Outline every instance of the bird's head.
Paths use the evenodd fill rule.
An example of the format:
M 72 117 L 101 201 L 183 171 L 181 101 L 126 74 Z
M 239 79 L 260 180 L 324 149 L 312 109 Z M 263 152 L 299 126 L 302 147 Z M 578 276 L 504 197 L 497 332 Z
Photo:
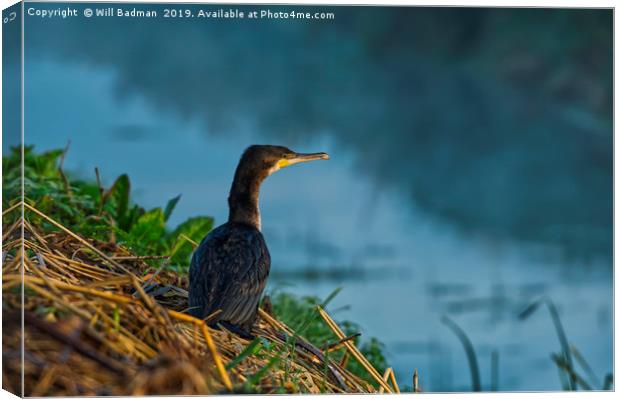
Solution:
M 252 145 L 246 149 L 241 158 L 239 165 L 249 169 L 255 174 L 262 178 L 264 178 L 277 171 L 285 167 L 299 163 L 317 160 L 326 160 L 330 158 L 326 152 L 312 153 L 297 153 L 283 146 L 265 145 Z
M 330 158 L 325 152 L 315 153 L 297 153 L 283 146 L 263 145 L 252 145 L 245 150 L 238 164 L 228 200 L 230 211 L 229 222 L 243 223 L 253 226 L 260 230 L 260 213 L 258 207 L 258 201 L 260 186 L 263 180 L 271 174 L 285 167 L 299 163 L 317 160 L 326 160 Z

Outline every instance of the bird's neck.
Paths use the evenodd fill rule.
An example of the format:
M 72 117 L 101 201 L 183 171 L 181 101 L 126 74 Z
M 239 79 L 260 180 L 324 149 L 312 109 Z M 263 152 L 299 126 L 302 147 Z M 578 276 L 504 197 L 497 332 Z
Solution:
M 245 171 L 238 166 L 228 199 L 229 207 L 229 222 L 236 223 L 240 223 L 252 226 L 259 230 L 261 229 L 261 220 L 259 206 L 259 200 L 260 186 L 265 177 L 256 175 L 250 171 Z

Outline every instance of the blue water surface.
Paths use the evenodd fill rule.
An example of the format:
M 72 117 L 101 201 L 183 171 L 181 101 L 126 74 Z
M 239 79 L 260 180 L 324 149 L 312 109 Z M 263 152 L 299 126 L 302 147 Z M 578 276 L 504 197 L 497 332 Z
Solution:
M 327 151 L 331 160 L 287 168 L 266 179 L 261 192 L 263 230 L 272 255 L 272 275 L 267 289 L 325 297 L 337 287 L 344 288 L 330 306 L 336 318 L 357 321 L 365 337 L 376 336 L 386 344 L 387 357 L 401 385 L 410 385 L 416 367 L 425 391 L 471 391 L 468 362 L 456 336 L 440 321 L 446 314 L 466 331 L 476 348 L 484 390 L 491 389 L 491 357 L 498 352 L 499 390 L 558 390 L 562 387 L 550 353 L 561 350 L 552 322 L 544 307 L 526 320 L 516 318 L 520 310 L 545 295 L 556 303 L 570 342 L 583 354 L 600 380 L 612 369 L 612 148 L 611 107 L 607 108 L 608 73 L 606 37 L 612 31 L 608 12 L 568 11 L 421 9 L 360 8 L 335 8 L 336 21 L 228 21 L 130 20 L 114 18 L 26 19 L 25 78 L 25 140 L 39 151 L 71 145 L 64 167 L 76 175 L 92 179 L 97 166 L 106 185 L 122 172 L 130 175 L 135 201 L 147 207 L 161 206 L 180 193 L 182 197 L 170 221 L 171 227 L 194 215 L 211 214 L 218 224 L 226 221 L 228 191 L 239 156 L 246 146 L 257 143 L 283 144 L 301 152 Z M 588 43 L 593 63 L 584 66 L 576 62 L 583 46 Z M 525 50 L 518 43 L 543 32 L 546 37 Z M 589 85 L 571 85 L 572 77 L 587 77 Z M 566 21 L 581 20 L 580 31 Z

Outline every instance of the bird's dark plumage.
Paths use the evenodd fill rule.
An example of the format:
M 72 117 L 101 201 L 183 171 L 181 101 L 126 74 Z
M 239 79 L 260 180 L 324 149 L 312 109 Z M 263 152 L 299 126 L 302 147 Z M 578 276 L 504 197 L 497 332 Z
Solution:
M 205 318 L 219 309 L 223 310 L 210 322 L 227 321 L 248 331 L 253 322 L 260 297 L 265 286 L 270 267 L 270 256 L 262 233 L 253 226 L 235 223 L 226 223 L 213 230 L 201 243 L 192 258 L 190 273 L 190 306 L 195 316 Z
M 282 168 L 296 163 L 320 159 L 329 159 L 326 153 L 299 154 L 280 146 L 255 145 L 246 149 L 239 162 L 228 199 L 230 211 L 228 222 L 211 231 L 202 241 L 192 256 L 190 271 L 189 305 L 191 314 L 199 318 L 206 318 L 219 310 L 219 313 L 209 320 L 209 324 L 215 325 L 219 323 L 238 329 L 240 333 L 249 334 L 256 317 L 259 300 L 265 287 L 270 267 L 270 255 L 263 236 L 260 231 L 261 223 L 258 203 L 260 187 L 263 180 L 272 173 Z

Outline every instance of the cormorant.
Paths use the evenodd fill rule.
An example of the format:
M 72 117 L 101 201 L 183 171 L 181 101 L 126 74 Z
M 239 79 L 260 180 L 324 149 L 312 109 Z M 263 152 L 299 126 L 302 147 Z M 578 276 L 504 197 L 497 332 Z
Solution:
M 190 270 L 189 306 L 191 315 L 204 319 L 218 311 L 208 322 L 213 328 L 219 324 L 242 336 L 251 337 L 251 329 L 256 317 L 260 296 L 264 290 L 270 267 L 270 255 L 261 230 L 261 221 L 259 207 L 259 196 L 260 186 L 264 179 L 279 169 L 298 163 L 329 158 L 325 152 L 306 154 L 296 153 L 285 147 L 268 145 L 252 145 L 245 150 L 238 164 L 228 199 L 229 209 L 229 217 L 228 222 L 212 230 L 202 241 L 192 256 Z

